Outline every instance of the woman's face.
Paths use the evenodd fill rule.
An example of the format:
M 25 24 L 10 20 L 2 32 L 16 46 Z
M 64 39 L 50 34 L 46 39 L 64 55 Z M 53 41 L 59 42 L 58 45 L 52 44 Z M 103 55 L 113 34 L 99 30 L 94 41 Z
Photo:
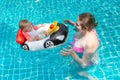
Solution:
M 75 25 L 76 31 L 77 31 L 84 35 L 86 31 L 82 29 L 82 26 L 80 24 L 82 23 L 78 20 L 80 19 L 78 17 L 76 24 Z
M 81 26 L 79 22 L 77 21 L 75 25 L 76 31 L 79 31 L 77 32 L 81 31 Z

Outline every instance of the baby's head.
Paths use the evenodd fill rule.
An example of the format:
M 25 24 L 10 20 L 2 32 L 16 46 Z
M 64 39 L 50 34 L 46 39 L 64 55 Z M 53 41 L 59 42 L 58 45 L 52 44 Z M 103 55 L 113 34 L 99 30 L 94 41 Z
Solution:
M 21 20 L 19 23 L 19 29 L 20 27 L 23 31 L 27 32 L 30 32 L 32 30 L 32 26 L 34 26 L 27 20 Z
M 77 20 L 76 26 L 79 25 L 77 26 L 81 26 L 81 30 L 85 30 L 90 31 L 96 27 L 97 25 L 97 21 L 96 23 L 94 16 L 93 18 L 92 14 L 88 13 L 84 13 L 80 14 Z

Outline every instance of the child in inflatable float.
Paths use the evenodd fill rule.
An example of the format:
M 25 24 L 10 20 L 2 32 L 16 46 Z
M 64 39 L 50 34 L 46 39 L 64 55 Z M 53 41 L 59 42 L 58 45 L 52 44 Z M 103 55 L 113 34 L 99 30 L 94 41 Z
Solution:
M 44 26 L 46 24 L 35 26 L 34 26 L 27 20 L 21 20 L 19 23 L 19 28 L 22 29 L 22 32 L 25 37 L 27 40 L 28 41 L 35 41 L 43 39 L 42 38 L 42 37 L 37 31 L 39 28 Z M 46 31 L 42 32 L 45 34 L 43 35 L 48 35 L 44 32 Z
M 40 24 L 36 26 L 34 26 L 27 20 L 21 20 L 19 23 L 20 30 L 19 28 L 16 38 L 16 42 L 21 45 L 24 50 L 32 50 L 30 51 L 38 50 L 50 47 L 53 47 L 62 43 L 65 42 L 68 32 L 68 28 L 63 24 L 56 22 L 50 23 Z

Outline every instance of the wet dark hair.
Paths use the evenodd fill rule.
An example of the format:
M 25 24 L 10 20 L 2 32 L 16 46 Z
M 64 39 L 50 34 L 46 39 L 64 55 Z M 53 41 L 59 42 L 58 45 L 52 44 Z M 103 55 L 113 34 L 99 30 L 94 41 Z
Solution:
M 98 23 L 95 21 L 95 19 L 92 14 L 88 13 L 83 13 L 81 14 L 80 14 L 78 19 L 80 22 L 81 27 L 84 31 L 85 29 L 89 31 L 90 31 L 97 26 Z

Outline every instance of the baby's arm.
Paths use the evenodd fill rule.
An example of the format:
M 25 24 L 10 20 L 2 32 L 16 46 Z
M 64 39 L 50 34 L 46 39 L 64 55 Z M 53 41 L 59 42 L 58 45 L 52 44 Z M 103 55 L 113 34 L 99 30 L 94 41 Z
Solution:
M 40 28 L 45 26 L 47 24 L 38 24 L 40 25 L 36 25 L 32 28 L 34 28 L 34 30 L 38 30 Z
M 31 40 L 32 41 L 37 41 L 43 39 L 38 36 L 34 36 L 36 37 L 32 37 Z
M 43 27 L 47 24 L 39 24 L 35 26 L 39 28 L 42 27 Z
M 49 36 L 51 34 L 47 31 L 42 32 L 47 36 Z
M 76 26 L 75 22 L 72 21 L 67 19 L 63 21 L 66 22 L 64 23 L 71 24 L 72 26 Z

